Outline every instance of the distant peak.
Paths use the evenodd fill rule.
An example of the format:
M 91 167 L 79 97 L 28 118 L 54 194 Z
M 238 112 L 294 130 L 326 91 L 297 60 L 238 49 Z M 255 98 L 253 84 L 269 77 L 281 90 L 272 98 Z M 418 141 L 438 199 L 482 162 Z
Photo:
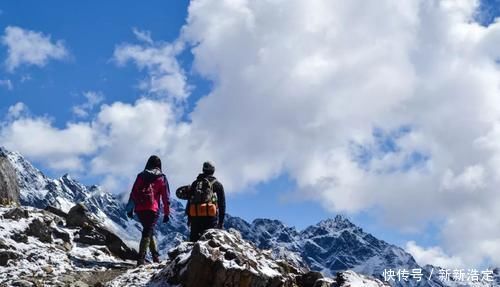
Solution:
M 283 226 L 284 224 L 280 221 L 276 219 L 258 218 L 253 220 L 252 224 L 256 225 L 267 224 L 273 224 Z
M 10 151 L 4 146 L 0 146 L 0 155 L 5 156 L 9 155 L 10 154 L 14 154 L 14 153 Z
M 0 156 L 8 157 L 12 159 L 13 160 L 18 161 L 27 162 L 23 155 L 16 151 L 12 151 L 8 149 L 4 146 L 0 146 Z
M 337 215 L 333 218 L 329 218 L 325 220 L 322 220 L 318 225 L 321 227 L 328 228 L 328 229 L 332 228 L 337 230 L 341 229 L 345 229 L 355 227 L 357 226 L 351 222 L 346 216 L 342 215 Z
M 337 222 L 347 222 L 352 224 L 349 219 L 346 216 L 339 214 L 335 216 L 334 221 Z
M 79 180 L 74 179 L 69 173 L 65 173 L 61 178 L 61 180 L 67 184 L 72 185 L 79 185 L 81 184 L 77 181 Z

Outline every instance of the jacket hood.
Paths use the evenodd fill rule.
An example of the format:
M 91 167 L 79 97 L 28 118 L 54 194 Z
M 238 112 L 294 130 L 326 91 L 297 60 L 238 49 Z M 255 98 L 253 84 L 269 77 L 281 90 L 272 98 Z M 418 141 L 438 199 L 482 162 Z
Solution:
M 141 175 L 145 181 L 150 182 L 151 182 L 164 175 L 163 174 L 158 168 L 154 168 L 156 169 L 148 170 L 150 169 L 145 169 L 141 174 Z

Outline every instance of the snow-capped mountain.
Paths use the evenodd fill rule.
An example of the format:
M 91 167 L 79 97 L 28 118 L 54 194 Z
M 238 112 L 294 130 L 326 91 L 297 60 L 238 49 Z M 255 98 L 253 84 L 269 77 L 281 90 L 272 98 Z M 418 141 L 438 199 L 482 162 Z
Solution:
M 383 279 L 384 269 L 422 269 L 423 276 L 430 277 L 426 270 L 418 265 L 412 256 L 403 249 L 378 239 L 367 233 L 344 217 L 339 215 L 332 219 L 324 220 L 299 232 L 294 228 L 286 227 L 278 220 L 258 219 L 249 224 L 237 218 L 230 218 L 226 225 L 242 231 L 242 237 L 255 243 L 261 248 L 271 249 L 278 255 L 282 249 L 290 252 L 302 260 L 312 269 L 331 276 L 341 271 L 349 270 Z M 394 286 L 444 286 L 436 279 L 433 285 L 425 285 L 430 282 L 406 282 L 398 284 L 394 281 Z
M 82 203 L 96 218 L 102 224 L 119 235 L 125 241 L 133 247 L 137 247 L 141 228 L 137 221 L 128 219 L 124 211 L 124 203 L 112 194 L 95 185 L 89 186 L 82 185 L 67 174 L 58 179 L 52 179 L 46 176 L 36 168 L 20 154 L 0 147 L 0 153 L 7 157 L 16 171 L 17 180 L 20 188 L 20 205 L 36 207 L 42 209 L 48 206 L 52 206 L 66 212 L 77 203 Z M 171 203 L 172 218 L 167 225 L 159 225 L 158 243 L 163 253 L 183 240 L 187 233 L 187 229 L 184 217 L 184 208 L 180 202 L 172 198 Z
M 262 249 L 271 249 L 274 258 L 287 260 L 295 265 L 321 272 L 328 276 L 334 276 L 338 271 L 352 270 L 358 273 L 383 279 L 384 269 L 403 270 L 421 270 L 424 279 L 429 278 L 432 266 L 420 267 L 411 255 L 403 249 L 374 237 L 342 216 L 324 220 L 301 231 L 286 226 L 278 220 L 264 219 L 256 219 L 251 224 L 240 218 L 227 215 L 224 228 L 233 228 L 241 232 L 242 237 Z M 124 210 L 124 203 L 98 186 L 84 186 L 66 174 L 58 179 L 52 179 L 47 177 L 19 154 L 0 147 L 0 154 L 5 154 L 15 169 L 21 193 L 20 200 L 22 205 L 44 208 L 49 205 L 59 208 L 66 212 L 77 203 L 83 203 L 102 223 L 121 237 L 129 246 L 137 248 L 141 228 L 139 222 L 126 218 Z M 168 250 L 186 239 L 188 231 L 182 203 L 171 197 L 171 221 L 167 224 L 159 224 L 157 235 L 160 252 L 165 257 Z M 429 280 L 393 281 L 390 285 L 397 286 L 468 286 L 453 282 L 441 282 L 436 274 Z M 475 286 L 500 286 L 500 276 L 495 274 L 495 282 Z

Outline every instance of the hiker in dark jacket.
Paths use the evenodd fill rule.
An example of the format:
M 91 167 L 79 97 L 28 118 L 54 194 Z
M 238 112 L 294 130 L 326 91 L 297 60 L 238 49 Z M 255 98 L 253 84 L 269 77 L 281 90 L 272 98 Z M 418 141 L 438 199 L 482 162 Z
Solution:
M 203 164 L 202 172 L 192 184 L 190 190 L 190 197 L 188 200 L 186 207 L 186 213 L 188 216 L 188 225 L 190 225 L 190 241 L 193 242 L 197 241 L 205 231 L 211 228 L 217 228 L 222 229 L 224 221 L 226 205 L 225 204 L 225 197 L 223 185 L 213 176 L 215 169 L 214 165 L 208 161 Z M 207 183 L 211 185 L 214 195 L 210 198 L 201 201 L 197 199 L 195 194 L 197 189 Z
M 159 262 L 159 255 L 154 234 L 155 226 L 159 216 L 160 200 L 163 202 L 163 215 L 164 213 L 163 223 L 168 223 L 169 219 L 169 185 L 166 176 L 162 173 L 161 166 L 161 161 L 158 156 L 152 155 L 148 160 L 144 170 L 138 174 L 134 184 L 132 190 L 127 208 L 127 214 L 131 219 L 134 210 L 143 226 L 141 241 L 139 247 L 139 257 L 137 261 L 137 265 L 143 265 L 148 247 L 149 247 L 152 256 L 153 262 Z

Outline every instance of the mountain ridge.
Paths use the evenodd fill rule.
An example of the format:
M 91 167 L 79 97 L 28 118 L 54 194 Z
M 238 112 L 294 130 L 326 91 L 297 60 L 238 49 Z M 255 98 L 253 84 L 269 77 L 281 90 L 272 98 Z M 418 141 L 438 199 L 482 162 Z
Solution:
M 425 276 L 430 272 L 418 264 L 412 256 L 402 248 L 378 239 L 350 221 L 347 217 L 340 215 L 322 220 L 301 230 L 288 226 L 277 219 L 257 218 L 250 223 L 241 218 L 227 215 L 224 228 L 233 228 L 239 231 L 243 238 L 251 242 L 259 248 L 271 250 L 273 256 L 293 261 L 297 266 L 302 266 L 331 275 L 341 271 L 350 270 L 381 279 L 385 268 L 421 269 Z M 140 224 L 134 220 L 130 220 L 125 216 L 124 203 L 108 192 L 96 185 L 84 186 L 67 174 L 57 179 L 49 178 L 36 168 L 19 153 L 0 147 L 0 153 L 6 154 L 15 168 L 21 192 L 21 204 L 41 208 L 51 204 L 67 212 L 74 204 L 81 202 L 91 211 L 109 228 L 121 236 L 131 246 L 136 246 L 140 236 Z M 186 240 L 188 232 L 183 204 L 172 197 L 171 202 L 172 215 L 169 224 L 159 224 L 157 234 L 160 252 L 164 257 L 168 250 Z M 433 280 L 408 283 L 395 281 L 392 286 L 461 286 L 446 284 L 433 277 Z

